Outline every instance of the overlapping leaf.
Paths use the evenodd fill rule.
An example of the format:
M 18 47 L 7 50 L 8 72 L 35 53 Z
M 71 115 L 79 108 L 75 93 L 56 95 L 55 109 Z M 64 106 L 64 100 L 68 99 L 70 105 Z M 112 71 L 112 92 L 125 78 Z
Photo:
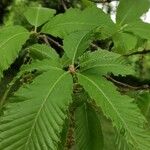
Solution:
M 80 71 L 82 72 L 86 71 L 87 72 L 91 72 L 93 74 L 97 74 L 104 75 L 111 72 L 115 74 L 120 74 L 124 75 L 129 74 L 133 74 L 133 72 L 134 72 L 132 68 L 122 56 L 121 58 L 121 55 L 111 52 L 110 52 L 103 50 L 98 50 L 98 51 L 86 53 L 85 54 L 84 56 L 80 58 Z
M 51 34 L 55 36 L 64 37 L 72 32 L 84 30 L 90 31 L 96 28 L 96 27 L 103 28 L 107 27 L 108 31 L 109 29 L 111 33 L 113 28 L 113 32 L 116 31 L 115 25 L 111 20 L 109 16 L 107 15 L 101 10 L 95 7 L 90 7 L 86 9 L 82 11 L 81 11 L 77 9 L 68 9 L 66 13 L 58 15 L 53 18 L 46 24 L 44 26 L 42 29 L 43 34 L 44 33 Z
M 71 102 L 72 84 L 72 79 L 68 72 L 65 72 L 59 69 L 55 70 L 52 69 L 44 73 L 35 79 L 35 80 L 32 84 L 22 88 L 18 91 L 12 99 L 12 103 L 9 103 L 7 106 L 3 116 L 0 121 L 0 149 L 8 149 L 12 150 L 16 149 L 25 150 L 40 150 L 49 149 L 56 150 L 60 139 L 60 134 L 62 130 L 68 107 L 69 103 Z
M 145 92 L 141 93 L 139 96 L 138 94 L 137 101 L 137 102 L 139 106 L 142 111 L 143 114 L 148 120 L 150 123 L 150 93 L 148 92 Z
M 83 105 L 77 108 L 75 112 L 75 131 L 76 149 L 83 150 L 102 150 L 103 148 L 103 137 L 101 129 L 100 119 L 99 116 L 92 107 L 85 104 L 83 104 Z
M 23 45 L 29 37 L 29 32 L 27 30 L 20 26 L 13 26 L 11 27 L 5 27 L 0 30 L 0 79 L 3 75 L 3 71 L 9 68 L 9 67 L 14 61 L 17 58 L 18 54 L 21 49 Z
M 56 61 L 59 57 L 55 50 L 48 46 L 44 44 L 35 44 L 28 48 L 29 50 L 29 52 L 32 57 L 32 58 L 41 60 L 44 59 L 54 59 L 55 60 L 56 58 Z
M 144 39 L 146 39 L 150 40 L 150 24 L 149 23 L 145 23 L 141 21 L 137 21 L 139 22 L 132 23 L 128 25 L 124 28 L 124 31 L 129 32 L 131 32 L 140 37 Z
M 43 72 L 47 71 L 51 69 L 57 70 L 61 68 L 62 68 L 61 64 L 55 61 L 46 59 L 41 60 L 43 61 L 36 60 L 31 63 L 32 64 L 23 65 L 21 68 L 19 73 L 18 74 L 19 76 L 25 73 L 35 71 L 35 70 L 38 71 Z
M 137 106 L 133 103 L 133 99 L 132 99 L 127 96 L 122 96 L 116 91 L 114 86 L 112 84 L 105 80 L 93 74 L 92 75 L 87 73 L 83 74 L 78 74 L 78 76 L 79 82 L 89 94 L 90 97 L 95 100 L 96 104 L 101 107 L 102 110 L 105 115 L 112 120 L 114 126 L 116 127 L 120 134 L 124 136 L 126 140 L 129 145 L 132 145 L 133 149 L 140 150 L 149 150 L 150 148 L 150 144 L 149 146 L 150 140 L 150 136 L 148 132 L 144 129 L 145 119 L 141 114 L 141 113 Z
M 117 34 L 113 35 L 113 39 L 115 52 L 116 51 L 121 54 L 125 54 L 132 50 L 134 50 L 135 47 L 137 43 L 137 37 L 131 34 L 125 33 L 115 33 Z
M 58 62 L 51 59 L 43 59 L 42 61 L 38 60 L 35 60 L 30 63 L 31 64 L 22 65 L 22 68 L 21 66 L 20 70 L 17 74 L 9 84 L 7 89 L 4 94 L 2 98 L 1 96 L 1 103 L 2 107 L 4 104 L 3 104 L 8 98 L 9 92 L 11 91 L 13 87 L 19 79 L 21 79 L 25 75 L 29 73 L 33 73 L 33 74 L 35 73 L 36 75 L 41 74 L 44 72 L 46 72 L 52 69 L 56 70 L 60 70 L 58 69 L 62 68 L 62 65 Z M 39 74 L 36 74 L 37 73 Z

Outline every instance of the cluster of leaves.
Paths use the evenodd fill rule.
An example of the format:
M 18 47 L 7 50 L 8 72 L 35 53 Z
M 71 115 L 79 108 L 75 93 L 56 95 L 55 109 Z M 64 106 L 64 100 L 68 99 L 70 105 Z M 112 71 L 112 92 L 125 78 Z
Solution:
M 141 111 L 137 105 L 135 100 L 126 95 L 122 95 L 116 90 L 116 86 L 106 79 L 112 73 L 115 75 L 133 75 L 134 71 L 123 55 L 136 51 L 138 43 L 138 39 L 150 40 L 150 25 L 141 21 L 140 16 L 147 11 L 150 5 L 149 0 L 121 0 L 117 10 L 116 23 L 112 22 L 109 16 L 95 6 L 89 7 L 83 10 L 75 9 L 70 9 L 62 14 L 55 15 L 55 10 L 42 7 L 30 7 L 25 11 L 24 15 L 28 22 L 33 26 L 34 30 L 30 32 L 22 26 L 15 25 L 15 26 L 2 27 L 0 30 L 0 80 L 5 77 L 4 73 L 22 53 L 27 53 L 30 57 L 30 61 L 26 64 L 22 65 L 18 73 L 10 83 L 6 91 L 1 99 L 1 108 L 2 114 L 0 117 L 0 149 L 9 150 L 43 150 L 52 149 L 52 150 L 73 148 L 78 150 L 98 150 L 103 149 L 103 137 L 100 118 L 100 110 L 108 118 L 112 121 L 113 127 L 116 128 L 118 149 L 145 150 L 150 150 L 150 134 L 146 125 L 147 122 L 143 114 L 147 114 L 149 107 L 146 111 Z M 111 52 L 100 48 L 94 51 L 90 49 L 91 42 L 97 39 L 112 39 L 114 46 Z M 31 73 L 35 76 L 29 82 L 20 86 L 14 94 L 9 97 L 8 93 L 17 81 L 23 77 L 26 73 Z M 59 56 L 56 49 L 52 48 L 49 42 L 53 42 L 64 50 L 63 56 Z M 56 42 L 52 37 L 60 37 L 63 41 L 63 46 Z M 37 43 L 28 43 L 33 37 L 37 39 Z M 44 44 L 38 39 L 41 39 L 46 43 Z M 140 107 L 143 103 L 138 103 Z

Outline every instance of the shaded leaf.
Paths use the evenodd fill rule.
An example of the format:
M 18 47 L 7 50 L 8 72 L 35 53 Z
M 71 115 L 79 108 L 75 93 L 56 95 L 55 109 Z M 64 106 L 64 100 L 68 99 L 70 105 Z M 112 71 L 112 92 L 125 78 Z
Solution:
M 139 95 L 138 95 L 137 99 L 137 103 L 140 108 L 141 109 L 143 114 L 148 120 L 149 122 L 150 120 L 150 93 L 149 92 L 145 92 L 143 93 Z
M 135 47 L 137 43 L 137 37 L 131 34 L 125 33 L 115 33 L 117 34 L 113 35 L 114 49 L 115 51 L 121 54 L 127 54 L 129 51 L 134 50 Z
M 133 33 L 141 38 L 150 40 L 150 24 L 142 22 L 143 21 L 139 22 L 140 21 L 133 23 L 132 23 L 128 25 L 124 28 L 124 31 L 128 32 L 132 32 Z
M 77 108 L 75 112 L 75 122 L 76 120 L 75 128 L 75 135 L 76 149 L 83 150 L 102 150 L 103 148 L 103 137 L 101 129 L 100 118 L 98 112 L 95 111 L 91 106 L 87 104 L 83 104 L 83 105 Z
M 61 64 L 65 67 L 69 66 L 72 62 L 71 63 L 71 58 L 70 60 L 66 54 L 65 52 L 63 56 L 62 56 L 60 60 Z
M 10 27 L 5 27 L 1 29 L 0 30 L 0 79 L 1 79 L 3 75 L 3 71 L 9 68 L 9 67 L 14 61 L 17 57 L 23 45 L 29 37 L 29 32 L 24 28 L 20 26 L 12 26 Z

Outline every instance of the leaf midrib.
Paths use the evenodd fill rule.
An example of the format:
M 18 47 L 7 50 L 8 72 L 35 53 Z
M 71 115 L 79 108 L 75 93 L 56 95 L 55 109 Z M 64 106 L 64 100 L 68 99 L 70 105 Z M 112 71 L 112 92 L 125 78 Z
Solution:
M 39 26 L 37 25 L 38 23 L 38 19 L 39 15 L 40 7 L 38 7 L 37 12 L 36 18 L 35 21 L 35 29 Z
M 67 74 L 68 74 L 68 72 L 64 72 L 54 83 L 52 87 L 50 87 L 49 91 L 45 97 L 43 103 L 42 102 L 41 106 L 38 111 L 36 116 L 35 117 L 34 121 L 29 134 L 27 141 L 25 144 L 25 150 L 26 150 L 30 140 L 35 126 L 41 111 L 42 111 L 43 108 L 48 99 L 48 98 L 55 87 L 62 78 Z

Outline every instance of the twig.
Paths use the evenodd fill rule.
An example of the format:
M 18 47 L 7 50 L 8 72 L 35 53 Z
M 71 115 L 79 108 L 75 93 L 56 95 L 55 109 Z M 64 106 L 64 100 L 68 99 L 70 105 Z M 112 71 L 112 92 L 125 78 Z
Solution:
M 63 49 L 63 46 L 61 45 L 56 41 L 49 37 L 46 38 L 53 43 L 58 47 L 62 49 Z
M 99 48 L 96 44 L 92 43 L 90 44 L 93 48 L 98 49 Z
M 94 3 L 109 3 L 113 1 L 120 1 L 118 0 L 95 0 Z
M 43 35 L 39 37 L 42 37 L 45 43 L 49 46 L 50 46 L 48 39 L 46 35 Z
M 138 86 L 134 86 L 124 83 L 121 82 L 116 80 L 113 78 L 109 76 L 105 76 L 106 79 L 113 82 L 114 83 L 120 86 L 124 86 L 122 87 L 127 88 L 134 90 L 139 90 L 150 89 L 150 86 L 146 84 L 147 85 Z
M 46 44 L 49 45 L 50 45 L 49 41 L 53 43 L 58 47 L 62 49 L 63 49 L 63 46 L 61 45 L 56 41 L 49 37 L 45 35 L 39 35 L 38 37 L 43 39 Z
M 66 9 L 67 11 L 67 7 L 64 1 L 65 0 L 61 0 L 62 5 L 65 11 Z
M 144 51 L 140 51 L 134 52 L 130 54 L 124 55 L 125 56 L 130 56 L 137 55 L 146 54 L 150 53 L 150 50 L 142 50 Z

